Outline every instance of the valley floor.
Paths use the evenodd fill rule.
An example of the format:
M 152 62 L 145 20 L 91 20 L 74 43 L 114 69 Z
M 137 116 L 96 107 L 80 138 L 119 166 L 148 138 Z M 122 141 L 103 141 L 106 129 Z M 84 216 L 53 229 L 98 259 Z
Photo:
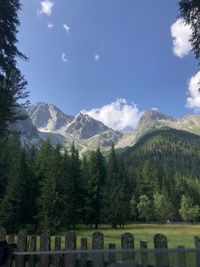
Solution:
M 149 248 L 153 248 L 153 235 L 160 233 L 166 235 L 168 238 L 168 248 L 175 248 L 179 245 L 183 245 L 187 248 L 194 248 L 194 236 L 200 236 L 200 224 L 193 225 L 191 224 L 129 224 L 123 229 L 113 229 L 107 226 L 101 226 L 98 231 L 102 232 L 104 235 L 105 248 L 107 248 L 109 243 L 115 243 L 118 248 L 120 248 L 121 241 L 120 238 L 121 234 L 128 232 L 134 235 L 135 241 L 135 248 L 139 248 L 140 244 L 140 240 L 147 240 Z M 79 227 L 76 231 L 77 237 L 77 243 L 78 241 L 77 247 L 80 247 L 80 237 L 88 237 L 88 247 L 91 248 L 91 239 L 92 233 L 96 230 L 92 229 L 88 229 Z

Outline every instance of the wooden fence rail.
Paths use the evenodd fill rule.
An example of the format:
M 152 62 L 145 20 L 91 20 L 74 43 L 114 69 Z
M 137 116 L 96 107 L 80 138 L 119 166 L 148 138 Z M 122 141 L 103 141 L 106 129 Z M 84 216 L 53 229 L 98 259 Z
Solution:
M 167 237 L 161 234 L 154 235 L 154 249 L 148 249 L 147 241 L 143 240 L 140 241 L 140 248 L 135 248 L 134 237 L 131 233 L 124 233 L 121 237 L 121 245 L 120 249 L 116 249 L 116 244 L 112 243 L 108 244 L 108 249 L 104 249 L 104 235 L 100 232 L 96 232 L 92 234 L 92 249 L 88 249 L 88 238 L 80 238 L 80 249 L 77 249 L 77 238 L 75 232 L 67 232 L 64 237 L 64 245 L 61 236 L 51 236 L 48 230 L 42 232 L 40 236 L 28 236 L 27 231 L 23 230 L 19 231 L 18 235 L 6 235 L 5 229 L 0 228 L 0 240 L 7 240 L 8 243 L 17 243 L 17 249 L 10 258 L 6 266 L 19 267 L 106 267 L 161 267 L 200 267 L 200 237 L 194 237 L 194 250 L 188 250 L 183 246 L 178 246 L 176 250 L 169 249 L 168 246 Z

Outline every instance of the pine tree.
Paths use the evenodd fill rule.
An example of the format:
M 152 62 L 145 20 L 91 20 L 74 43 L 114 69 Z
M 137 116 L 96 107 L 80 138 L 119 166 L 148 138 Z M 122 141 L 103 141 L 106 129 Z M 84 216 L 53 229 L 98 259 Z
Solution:
M 57 222 L 55 214 L 56 210 L 55 204 L 57 195 L 56 190 L 56 181 L 54 172 L 55 168 L 54 161 L 53 163 L 54 155 L 54 150 L 52 146 L 49 141 L 47 141 L 43 143 L 38 159 L 37 166 L 37 175 L 40 182 L 40 194 L 37 202 L 38 204 L 38 213 L 39 225 L 41 229 L 47 229 L 53 230 L 57 229 L 59 223 Z
M 96 151 L 91 153 L 89 161 L 88 181 L 87 184 L 88 184 L 87 189 L 87 199 L 86 206 L 87 224 L 91 224 L 90 225 L 94 224 L 96 229 L 97 229 L 101 221 L 103 205 L 103 194 L 105 182 L 106 173 L 106 169 L 103 155 L 102 155 L 100 150 L 99 147 Z
M 106 222 L 112 225 L 113 228 L 117 228 L 118 225 L 123 226 L 125 225 L 129 218 L 130 213 L 130 209 L 129 205 L 131 196 L 130 198 L 128 187 L 129 187 L 128 182 L 128 178 L 127 174 L 126 169 L 123 163 L 119 161 L 116 155 L 115 150 L 113 145 L 110 153 L 108 161 L 107 170 L 107 179 L 105 189 L 105 195 L 104 214 Z
M 68 201 L 69 199 L 68 206 L 68 207 L 70 226 L 71 224 L 74 229 L 78 223 L 83 223 L 84 214 L 84 194 L 83 187 L 84 189 L 83 182 L 83 178 L 81 168 L 81 163 L 78 150 L 76 149 L 74 143 L 71 146 L 70 150 L 69 165 L 68 188 Z
M 32 208 L 28 204 L 28 197 L 27 193 L 29 192 L 29 180 L 30 178 L 28 170 L 27 159 L 25 152 L 21 148 L 18 152 L 18 155 L 12 165 L 10 172 L 10 176 L 5 195 L 2 201 L 1 205 L 0 216 L 0 220 L 2 224 L 9 232 L 14 233 L 22 227 L 26 227 L 26 225 L 33 222 L 28 220 L 31 218 L 28 216 L 29 210 Z
M 1 20 L 0 34 L 1 38 L 0 39 L 0 138 L 3 136 L 8 128 L 8 125 L 21 117 L 19 106 L 23 106 L 23 104 L 19 104 L 18 101 L 22 102 L 28 95 L 26 91 L 27 82 L 25 80 L 20 71 L 17 67 L 16 58 L 19 57 L 22 59 L 26 59 L 26 57 L 18 50 L 17 45 L 18 40 L 16 36 L 18 32 L 17 28 L 20 24 L 18 13 L 21 8 L 20 1 L 18 0 L 9 0 L 5 1 L 0 1 L 0 22 Z M 23 103 L 27 105 L 27 102 Z

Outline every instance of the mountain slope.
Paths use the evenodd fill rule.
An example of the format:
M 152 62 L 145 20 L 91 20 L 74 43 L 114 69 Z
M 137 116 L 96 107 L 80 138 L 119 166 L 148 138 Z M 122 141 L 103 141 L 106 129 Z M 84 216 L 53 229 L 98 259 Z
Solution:
M 181 119 L 174 119 L 173 117 L 165 115 L 166 114 L 153 110 L 147 110 L 149 111 L 145 111 L 140 120 L 135 130 L 131 132 L 124 134 L 123 138 L 119 141 L 116 145 L 117 148 L 121 148 L 133 146 L 139 139 L 139 138 L 150 130 L 153 129 L 158 129 L 162 127 L 167 127 L 179 130 L 181 130 L 200 135 L 200 116 L 196 115 L 189 115 Z
M 31 105 L 27 108 L 27 111 L 33 123 L 37 128 L 39 131 L 48 132 L 53 132 L 65 126 L 70 123 L 73 119 L 73 116 L 67 115 L 60 110 L 60 109 L 53 105 L 40 102 L 35 104 Z
M 120 155 L 125 161 L 129 166 L 138 168 L 142 166 L 146 161 L 155 162 L 162 165 L 168 164 L 174 173 L 177 171 L 184 175 L 191 175 L 196 177 L 200 177 L 200 136 L 195 135 L 191 133 L 183 131 L 167 128 L 162 128 L 160 129 L 152 130 L 139 139 L 139 140 L 134 146 L 124 150 Z
M 80 139 L 87 139 L 97 134 L 103 133 L 104 132 L 110 129 L 101 122 L 94 119 L 88 115 L 87 114 L 79 113 L 71 122 L 66 128 L 66 132 L 67 132 L 73 135 L 75 138 Z

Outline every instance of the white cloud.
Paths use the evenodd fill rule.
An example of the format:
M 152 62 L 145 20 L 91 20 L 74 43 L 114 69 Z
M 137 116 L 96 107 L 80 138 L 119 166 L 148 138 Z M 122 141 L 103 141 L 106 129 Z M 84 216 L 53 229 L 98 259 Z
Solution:
M 150 108 L 154 111 L 158 111 L 158 108 L 154 107 Z
M 70 33 L 71 29 L 68 25 L 64 24 L 63 25 L 64 29 L 67 33 L 70 37 Z
M 97 54 L 94 55 L 94 60 L 97 61 L 99 61 L 100 60 L 100 56 Z
M 190 80 L 189 79 L 188 95 L 189 95 L 187 99 L 186 106 L 186 107 L 190 108 L 194 108 L 196 110 L 200 110 L 200 89 L 199 91 L 200 85 L 200 70 L 196 75 L 192 76 Z
M 190 41 L 190 37 L 192 33 L 191 27 L 187 24 L 185 24 L 184 20 L 181 18 L 179 18 L 171 27 L 171 33 L 173 40 L 173 51 L 176 56 L 182 58 L 186 55 L 188 55 L 192 48 Z
M 54 26 L 54 24 L 52 23 L 48 23 L 47 27 L 51 30 Z
M 41 6 L 39 13 L 40 11 L 40 14 L 45 14 L 50 16 L 52 12 L 54 4 L 51 0 L 43 0 L 43 2 L 42 0 L 40 4 Z
M 68 62 L 68 60 L 66 55 L 67 54 L 63 52 L 62 55 L 62 60 L 64 63 Z
M 95 108 L 89 111 L 84 111 L 82 112 L 86 113 L 95 119 L 96 119 L 102 122 L 106 125 L 113 129 L 122 131 L 127 129 L 131 129 L 135 128 L 142 114 L 139 110 L 136 104 L 132 103 L 128 103 L 126 99 L 122 99 L 120 98 L 115 101 L 100 108 Z

